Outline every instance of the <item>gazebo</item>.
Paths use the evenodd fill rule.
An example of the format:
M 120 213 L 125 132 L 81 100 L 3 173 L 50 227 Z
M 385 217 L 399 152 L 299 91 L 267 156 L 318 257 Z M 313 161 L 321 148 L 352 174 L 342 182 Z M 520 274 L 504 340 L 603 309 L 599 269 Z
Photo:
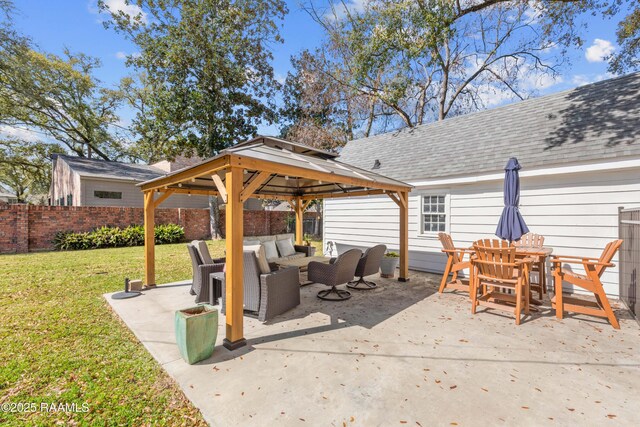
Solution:
M 236 145 L 201 163 L 140 184 L 144 197 L 145 252 L 145 284 L 149 287 L 155 286 L 155 267 L 154 210 L 172 194 L 217 195 L 226 204 L 225 223 L 226 237 L 226 336 L 223 346 L 232 350 L 244 345 L 243 326 L 243 203 L 250 198 L 277 199 L 290 202 L 296 217 L 295 239 L 297 244 L 301 244 L 303 239 L 303 212 L 312 200 L 319 199 L 386 194 L 399 206 L 399 217 L 400 281 L 408 281 L 408 195 L 412 187 L 407 184 L 336 160 L 337 154 L 309 147 L 305 145 L 270 137 L 258 137 Z

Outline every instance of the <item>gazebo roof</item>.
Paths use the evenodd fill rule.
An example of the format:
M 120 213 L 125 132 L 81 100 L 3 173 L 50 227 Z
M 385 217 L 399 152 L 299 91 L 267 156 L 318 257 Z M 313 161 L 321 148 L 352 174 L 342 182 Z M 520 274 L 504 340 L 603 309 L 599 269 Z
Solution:
M 295 198 L 309 199 L 354 196 L 411 190 L 411 185 L 336 160 L 337 154 L 313 148 L 305 145 L 270 137 L 258 137 L 224 150 L 218 155 L 195 165 L 140 184 L 142 191 L 155 190 L 161 192 L 169 190 L 176 193 L 203 194 L 220 194 L 220 189 L 224 188 L 225 170 L 230 167 L 240 167 L 245 170 L 244 185 L 249 186 L 255 182 L 251 197 L 289 200 Z

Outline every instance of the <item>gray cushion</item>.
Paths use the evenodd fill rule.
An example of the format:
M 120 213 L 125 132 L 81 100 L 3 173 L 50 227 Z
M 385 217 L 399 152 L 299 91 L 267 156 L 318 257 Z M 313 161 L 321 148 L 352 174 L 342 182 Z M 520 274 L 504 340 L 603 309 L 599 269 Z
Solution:
M 267 241 L 264 241 L 262 244 L 265 250 L 265 254 L 268 261 L 271 262 L 276 259 L 279 258 L 278 250 L 277 249 L 275 240 L 271 240 Z
M 290 239 L 284 239 L 282 240 L 277 240 L 276 243 L 278 251 L 281 257 L 285 257 L 293 255 L 296 253 L 295 249 Z
M 257 240 L 249 239 L 245 239 L 243 243 L 244 246 L 249 246 L 260 245 L 261 243 L 261 241 L 256 239 Z
M 247 245 L 243 246 L 243 251 L 254 251 L 258 262 L 258 266 L 262 274 L 267 274 L 271 272 L 265 253 L 264 248 L 260 243 L 256 245 Z
M 300 258 L 304 258 L 306 255 L 303 253 L 296 252 L 295 254 L 289 256 L 283 257 L 281 257 L 273 261 L 280 261 L 296 259 Z

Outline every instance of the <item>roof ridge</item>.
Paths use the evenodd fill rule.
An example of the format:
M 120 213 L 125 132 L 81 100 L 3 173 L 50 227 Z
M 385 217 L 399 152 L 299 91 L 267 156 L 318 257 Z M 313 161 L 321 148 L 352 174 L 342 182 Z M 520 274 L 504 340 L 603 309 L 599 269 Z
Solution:
M 426 123 L 412 127 L 405 127 L 367 137 L 358 138 L 350 141 L 347 143 L 358 142 L 384 135 L 388 135 L 394 133 L 398 134 L 406 132 L 412 132 L 419 129 L 423 129 L 427 127 L 434 127 L 448 125 L 453 121 L 457 121 L 472 117 L 477 117 L 478 115 L 489 114 L 511 108 L 519 108 L 524 104 L 529 104 L 533 102 L 537 102 L 554 98 L 559 98 L 565 95 L 578 90 L 593 90 L 589 88 L 599 85 L 610 84 L 618 80 L 636 77 L 640 76 L 640 71 L 638 71 L 583 85 L 535 97 L 533 97 L 490 108 L 479 110 Z

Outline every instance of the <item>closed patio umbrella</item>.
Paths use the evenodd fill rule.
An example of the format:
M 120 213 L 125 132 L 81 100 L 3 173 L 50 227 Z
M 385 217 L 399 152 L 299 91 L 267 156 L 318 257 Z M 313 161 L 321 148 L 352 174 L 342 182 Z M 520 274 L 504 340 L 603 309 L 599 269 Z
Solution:
M 519 240 L 521 236 L 529 232 L 529 230 L 524 220 L 519 211 L 518 204 L 519 204 L 520 188 L 519 175 L 518 171 L 521 167 L 516 158 L 510 158 L 505 168 L 504 193 L 504 208 L 495 233 L 500 238 L 511 242 Z

